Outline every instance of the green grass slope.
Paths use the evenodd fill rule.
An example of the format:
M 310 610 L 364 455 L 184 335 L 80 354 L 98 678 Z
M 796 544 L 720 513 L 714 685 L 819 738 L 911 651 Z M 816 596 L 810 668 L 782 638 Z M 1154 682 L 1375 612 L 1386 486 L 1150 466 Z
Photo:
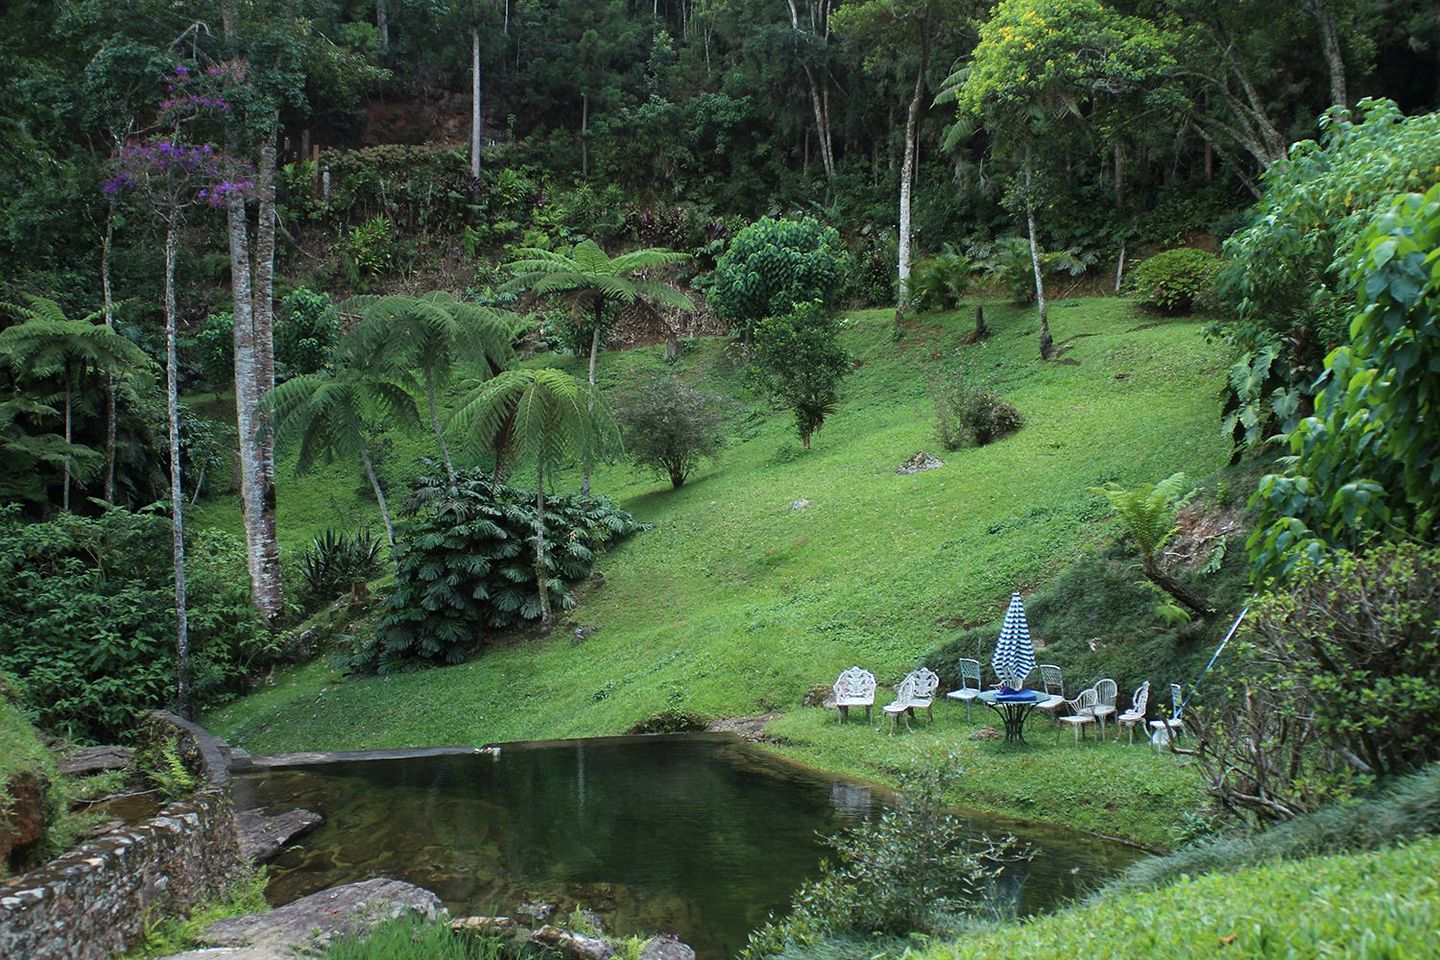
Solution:
M 1205 875 L 1149 891 L 1100 901 L 1088 907 L 1064 910 L 1026 924 L 995 927 L 955 944 L 933 947 L 919 954 L 925 960 L 963 960 L 1001 956 L 1017 960 L 1078 956 L 1098 958 L 1163 957 L 1175 960 L 1186 958 L 1300 958 L 1343 957 L 1355 960 L 1405 960 L 1440 954 L 1440 877 L 1433 868 L 1440 859 L 1440 837 L 1376 853 L 1317 858 L 1251 868 L 1236 874 Z
M 1217 429 L 1221 357 L 1196 320 L 1153 321 L 1122 300 L 1086 299 L 1056 303 L 1052 326 L 1069 348 L 1061 362 L 1039 362 L 1033 313 L 1003 304 L 986 305 L 995 336 L 978 346 L 961 346 L 972 322 L 967 315 L 928 318 L 903 343 L 892 342 L 888 311 L 851 314 L 843 337 L 857 364 L 839 408 L 807 453 L 800 452 L 788 414 L 761 409 L 743 421 L 736 442 L 681 490 L 622 464 L 599 472 L 594 487 L 654 527 L 600 559 L 606 585 L 586 593 L 572 619 L 600 629 L 579 645 L 565 628 L 546 639 L 511 642 L 458 667 L 347 682 L 324 660 L 282 674 L 273 685 L 212 715 L 207 723 L 256 752 L 372 747 L 612 734 L 664 709 L 730 717 L 797 706 L 804 692 L 857 662 L 889 682 L 950 630 L 999 615 L 1011 589 L 1033 586 L 1106 535 L 1104 503 L 1090 489 L 1112 478 L 1127 483 L 1158 479 L 1180 469 L 1203 476 L 1223 463 L 1226 447 Z M 1023 431 L 985 448 L 946 453 L 936 443 L 927 378 L 956 365 L 993 382 L 1027 418 Z M 330 523 L 351 528 L 374 511 L 356 496 L 358 470 L 337 465 L 325 473 L 291 480 L 283 466 L 277 513 L 282 538 L 294 546 Z M 741 395 L 741 377 L 723 342 L 695 344 L 679 364 L 679 374 L 719 392 Z M 667 369 L 657 348 L 604 355 L 600 374 L 607 386 Z M 943 469 L 899 476 L 894 468 L 921 448 L 943 456 Z M 209 503 L 204 518 L 234 526 L 239 506 L 229 500 Z M 416 469 L 396 451 L 392 479 Z M 1031 626 L 1043 643 L 1046 625 Z

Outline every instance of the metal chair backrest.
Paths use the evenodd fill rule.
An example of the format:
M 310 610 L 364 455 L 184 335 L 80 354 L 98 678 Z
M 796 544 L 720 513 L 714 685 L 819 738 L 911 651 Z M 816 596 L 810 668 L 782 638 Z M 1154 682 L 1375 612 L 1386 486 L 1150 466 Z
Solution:
M 912 700 L 923 702 L 932 700 L 939 685 L 939 676 L 927 667 L 923 666 L 911 672 L 907 678 L 914 680 L 914 688 L 912 692 Z
M 1175 682 L 1170 684 L 1173 709 L 1172 719 L 1179 719 L 1183 705 L 1183 692 L 1181 686 Z
M 1039 671 L 1045 691 L 1048 695 L 1054 695 L 1063 696 L 1063 680 L 1060 668 L 1056 665 L 1050 664 L 1040 664 L 1035 668 Z
M 1115 681 L 1107 678 L 1097 682 L 1094 688 L 1097 698 L 1097 705 L 1115 707 L 1117 698 L 1117 686 Z
M 908 707 L 918 699 L 924 699 L 917 697 L 917 690 L 918 682 L 916 673 L 912 672 L 903 679 L 895 688 L 896 698 L 892 705 L 895 709 Z
M 1131 712 L 1143 716 L 1147 711 L 1150 686 L 1150 681 L 1146 680 L 1135 691 L 1132 697 L 1132 701 Z
M 837 699 L 863 698 L 868 696 L 873 697 L 876 687 L 876 680 L 872 673 L 858 666 L 852 666 L 841 673 L 833 685 L 833 691 Z
M 960 659 L 958 662 L 960 682 L 960 689 L 969 689 L 980 690 L 982 681 L 981 666 L 979 661 L 974 659 Z
M 1097 694 L 1095 688 L 1086 688 L 1073 700 L 1068 702 L 1076 715 L 1084 715 L 1091 714 L 1097 702 Z

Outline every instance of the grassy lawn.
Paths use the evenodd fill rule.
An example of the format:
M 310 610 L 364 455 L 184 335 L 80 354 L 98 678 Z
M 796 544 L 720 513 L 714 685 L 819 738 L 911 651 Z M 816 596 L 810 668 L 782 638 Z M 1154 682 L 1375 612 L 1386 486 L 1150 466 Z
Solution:
M 934 947 L 919 954 L 926 960 L 961 960 L 999 956 L 1024 960 L 1061 956 L 1203 958 L 1298 958 L 1339 957 L 1395 960 L 1435 956 L 1440 937 L 1440 877 L 1433 868 L 1440 857 L 1440 839 L 1432 838 L 1377 853 L 1317 858 L 1251 868 L 1236 874 L 1206 876 L 1057 913 L 1026 924 L 995 927 L 955 944 Z
M 892 342 L 888 310 L 851 314 L 844 337 L 858 364 L 839 405 L 809 453 L 801 453 L 788 415 L 758 408 L 742 420 L 734 444 L 681 490 L 622 464 L 597 473 L 595 488 L 653 526 L 599 561 L 607 583 L 584 596 L 572 619 L 600 629 L 578 646 L 566 628 L 543 640 L 510 640 L 455 668 L 346 682 L 323 660 L 280 674 L 273 685 L 206 718 L 212 728 L 258 752 L 496 741 L 612 734 L 662 710 L 681 709 L 709 717 L 795 709 L 805 691 L 857 662 L 892 682 L 954 627 L 997 617 L 1011 589 L 1031 587 L 1109 534 L 1104 503 L 1090 488 L 1112 479 L 1134 484 L 1184 470 L 1200 477 L 1220 466 L 1228 449 L 1217 428 L 1222 353 L 1203 339 L 1201 320 L 1154 321 L 1119 299 L 1078 299 L 1055 304 L 1052 327 L 1069 348 L 1061 362 L 1038 362 L 1033 312 L 998 303 L 986 305 L 995 337 L 978 346 L 960 346 L 972 323 L 968 314 L 928 317 L 904 342 Z M 980 790 L 965 802 L 1163 844 L 1162 816 L 1145 813 L 1157 766 L 1141 747 L 1130 753 L 1098 748 L 1117 808 L 1108 816 L 1107 800 L 1071 802 L 1100 777 L 1072 752 L 1036 748 L 1028 763 L 1063 757 L 1022 788 Z M 946 453 L 936 443 L 927 378 L 957 365 L 992 383 L 1025 414 L 1025 429 L 985 448 Z M 360 496 L 358 468 L 346 464 L 294 480 L 282 465 L 277 515 L 282 540 L 293 549 L 330 524 L 352 529 L 375 514 Z M 774 729 L 801 744 L 786 753 L 817 765 L 883 777 L 885 763 L 946 730 L 888 742 L 878 735 L 820 730 L 818 715 L 783 716 Z M 678 365 L 681 376 L 720 392 L 743 396 L 739 371 L 721 342 L 695 344 Z M 609 385 L 667 369 L 658 347 L 604 355 L 601 377 Z M 413 472 L 424 439 L 398 438 L 387 468 L 394 485 Z M 225 497 L 207 502 L 199 520 L 238 529 L 238 502 Z M 947 461 L 935 471 L 900 477 L 894 467 L 922 448 Z M 993 762 L 987 744 L 964 747 Z M 1031 623 L 1042 644 L 1046 625 Z

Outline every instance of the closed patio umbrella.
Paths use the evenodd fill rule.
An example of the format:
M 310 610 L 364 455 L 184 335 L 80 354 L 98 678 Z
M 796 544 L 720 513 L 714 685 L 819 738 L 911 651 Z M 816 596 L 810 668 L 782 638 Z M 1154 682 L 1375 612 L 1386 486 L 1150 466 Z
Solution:
M 992 660 L 992 668 L 1003 685 L 1011 690 L 1021 690 L 1028 675 L 1036 664 L 1035 656 L 1023 603 L 1019 592 L 1012 594 Z

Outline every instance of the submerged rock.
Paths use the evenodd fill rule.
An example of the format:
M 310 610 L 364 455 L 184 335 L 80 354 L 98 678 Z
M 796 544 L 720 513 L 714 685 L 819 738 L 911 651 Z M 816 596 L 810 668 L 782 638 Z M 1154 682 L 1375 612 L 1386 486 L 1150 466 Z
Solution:
M 302 809 L 296 809 L 274 816 L 266 816 L 262 810 L 248 810 L 236 814 L 236 823 L 240 838 L 241 853 L 254 864 L 262 864 L 271 860 L 286 846 L 295 839 L 324 822 L 324 817 L 319 813 Z
M 664 934 L 655 936 L 645 944 L 640 953 L 640 960 L 696 960 L 695 951 L 673 934 Z

